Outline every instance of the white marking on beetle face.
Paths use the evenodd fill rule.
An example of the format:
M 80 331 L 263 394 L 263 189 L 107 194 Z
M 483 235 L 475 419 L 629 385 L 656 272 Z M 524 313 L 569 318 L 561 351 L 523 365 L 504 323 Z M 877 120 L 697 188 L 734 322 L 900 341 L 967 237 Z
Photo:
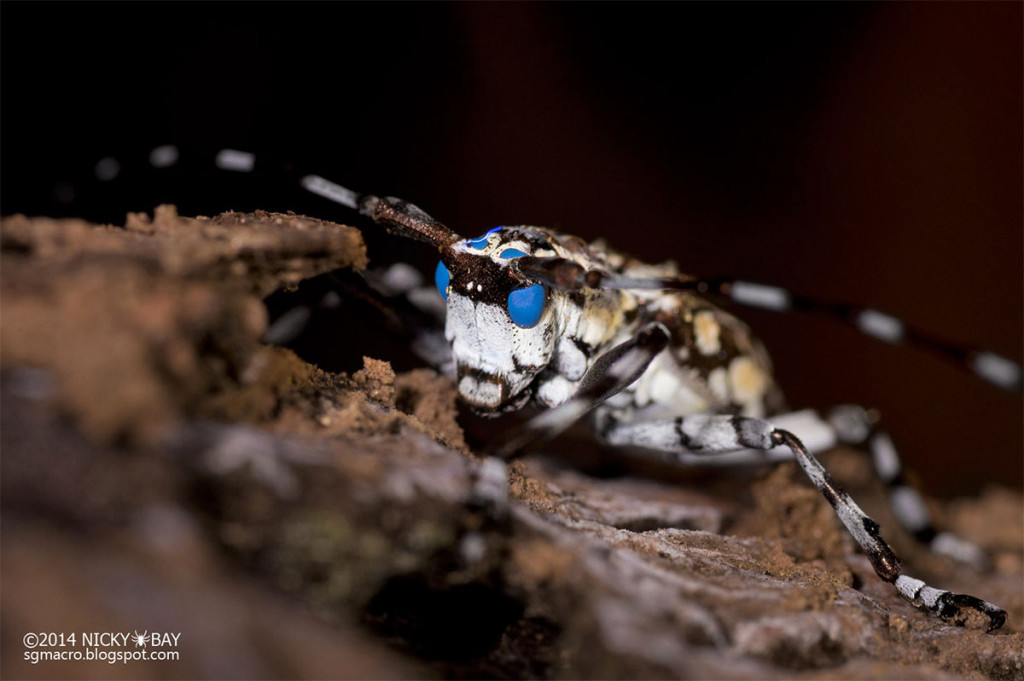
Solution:
M 781 288 L 748 282 L 736 281 L 732 286 L 730 292 L 732 299 L 739 303 L 747 305 L 780 311 L 789 309 L 791 305 L 789 293 Z
M 902 322 L 894 317 L 872 309 L 865 309 L 858 314 L 856 321 L 856 325 L 862 332 L 888 343 L 899 343 L 904 338 L 904 326 Z
M 255 155 L 251 153 L 232 149 L 223 149 L 217 152 L 215 159 L 215 166 L 223 170 L 227 170 L 237 172 L 252 172 L 255 162 Z
M 94 169 L 95 176 L 101 181 L 105 182 L 110 181 L 116 178 L 120 171 L 120 165 L 118 161 L 111 157 L 105 157 L 98 161 Z
M 1021 367 L 1010 360 L 995 353 L 986 351 L 974 355 L 970 361 L 971 367 L 978 376 L 987 381 L 1005 389 L 1015 389 L 1021 381 Z
M 717 354 L 721 350 L 720 335 L 720 326 L 717 321 L 713 312 L 709 311 L 701 311 L 696 314 L 694 318 L 693 325 L 696 341 L 696 346 L 699 352 L 706 356 Z
M 498 407 L 501 399 L 499 381 L 505 386 L 505 398 L 510 399 L 523 391 L 552 358 L 554 334 L 551 330 L 554 319 L 550 309 L 546 309 L 539 323 L 531 328 L 520 327 L 513 323 L 504 307 L 475 301 L 453 290 L 448 299 L 445 335 L 452 347 L 453 358 L 460 368 L 493 377 L 493 381 L 466 380 L 468 375 L 459 382 L 459 392 L 469 403 L 479 407 Z
M 149 159 L 150 164 L 156 168 L 164 168 L 172 166 L 178 161 L 179 156 L 179 152 L 176 146 L 172 145 L 163 145 L 155 148 L 150 152 Z
M 481 381 L 474 377 L 466 375 L 461 378 L 458 385 L 458 391 L 471 405 L 497 407 L 501 401 L 501 391 L 500 386 L 495 383 L 488 381 Z
M 358 193 L 316 175 L 306 175 L 301 179 L 300 183 L 303 188 L 312 193 L 350 208 L 354 209 L 358 209 Z

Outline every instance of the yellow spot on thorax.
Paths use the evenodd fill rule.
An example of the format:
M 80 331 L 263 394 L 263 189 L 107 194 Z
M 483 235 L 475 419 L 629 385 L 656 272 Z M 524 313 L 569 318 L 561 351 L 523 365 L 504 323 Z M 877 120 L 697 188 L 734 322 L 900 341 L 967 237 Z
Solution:
M 715 317 L 714 313 L 710 311 L 702 311 L 696 314 L 693 324 L 695 335 L 697 349 L 703 355 L 707 356 L 716 354 L 721 350 L 720 335 L 720 326 Z
M 729 383 L 733 397 L 733 401 L 746 407 L 751 407 L 762 399 L 769 383 L 769 378 L 761 367 L 751 358 L 751 357 L 743 355 L 733 359 L 729 367 Z

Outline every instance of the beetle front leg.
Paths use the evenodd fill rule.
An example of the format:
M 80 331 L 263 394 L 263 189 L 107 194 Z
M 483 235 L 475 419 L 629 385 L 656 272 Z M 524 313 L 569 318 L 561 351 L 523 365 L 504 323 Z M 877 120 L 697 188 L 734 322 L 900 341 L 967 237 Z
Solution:
M 832 506 L 840 520 L 867 556 L 879 577 L 895 586 L 901 595 L 916 606 L 929 610 L 948 622 L 961 626 L 979 615 L 984 616 L 988 632 L 997 629 L 1005 622 L 1006 612 L 997 606 L 972 596 L 934 588 L 917 579 L 903 574 L 901 562 L 879 534 L 879 527 L 833 479 L 828 472 L 795 435 L 764 420 L 734 416 L 697 414 L 669 420 L 646 422 L 607 422 L 602 433 L 611 444 L 636 446 L 674 454 L 685 453 L 713 457 L 718 454 L 743 449 L 769 451 L 780 446 L 788 448 L 807 476 Z
M 656 356 L 667 346 L 670 336 L 668 329 L 662 323 L 652 323 L 647 325 L 633 338 L 611 349 L 596 359 L 584 375 L 575 394 L 563 403 L 542 413 L 528 421 L 515 436 L 491 447 L 486 454 L 508 459 L 520 455 L 528 446 L 557 436 L 605 401 L 625 389 L 642 375 Z

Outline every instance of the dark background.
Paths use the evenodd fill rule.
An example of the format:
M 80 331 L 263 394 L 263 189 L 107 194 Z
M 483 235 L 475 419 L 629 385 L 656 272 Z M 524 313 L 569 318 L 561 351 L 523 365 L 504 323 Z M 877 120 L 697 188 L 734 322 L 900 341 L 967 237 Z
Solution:
M 213 150 L 228 146 L 286 159 L 355 189 L 406 197 L 468 237 L 499 223 L 539 223 L 612 243 L 649 260 L 675 259 L 689 272 L 765 281 L 821 298 L 870 304 L 945 338 L 980 344 L 1020 361 L 1022 354 L 1022 204 L 1022 82 L 1024 5 L 1019 3 L 756 5 L 396 4 L 2 3 L 1 39 L 2 213 L 64 214 L 121 222 L 127 210 L 150 210 L 159 201 L 175 202 L 183 214 L 255 209 L 290 210 L 345 221 L 353 216 L 274 177 L 228 176 L 208 171 Z M 917 349 L 887 347 L 829 321 L 742 311 L 772 351 L 780 381 L 796 407 L 856 402 L 881 409 L 907 460 L 934 493 L 969 493 L 992 481 L 1022 486 L 1022 402 Z M 432 256 L 415 245 L 373 239 L 371 258 L 411 258 L 426 269 Z M 147 169 L 147 150 L 162 143 L 176 143 L 187 154 L 173 171 Z M 123 173 L 108 186 L 89 179 L 94 162 L 106 155 L 120 159 Z M 57 203 L 52 190 L 61 181 L 76 187 L 74 203 Z

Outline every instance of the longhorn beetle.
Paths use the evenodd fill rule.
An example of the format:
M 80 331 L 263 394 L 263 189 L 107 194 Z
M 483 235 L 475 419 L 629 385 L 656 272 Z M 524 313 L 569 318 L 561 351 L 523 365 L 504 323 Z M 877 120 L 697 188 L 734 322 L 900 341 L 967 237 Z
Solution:
M 824 421 L 810 411 L 778 415 L 785 406 L 765 349 L 742 322 L 704 299 L 707 294 L 730 297 L 736 302 L 778 309 L 821 309 L 821 304 L 774 288 L 731 279 L 701 279 L 679 274 L 673 265 L 649 266 L 620 253 L 546 228 L 522 226 L 495 227 L 479 238 L 464 239 L 414 205 L 392 197 L 360 195 L 316 176 L 305 176 L 302 186 L 366 215 L 395 234 L 431 244 L 441 254 L 434 281 L 447 306 L 445 337 L 452 349 L 458 394 L 476 411 L 485 414 L 519 409 L 531 399 L 550 409 L 529 420 L 517 435 L 490 448 L 491 454 L 507 458 L 560 433 L 589 414 L 598 436 L 609 444 L 640 447 L 677 464 L 713 460 L 758 461 L 792 456 L 827 500 L 883 580 L 892 583 L 904 598 L 952 623 L 963 624 L 974 612 L 986 618 L 989 632 L 1001 627 L 1007 614 L 1000 608 L 976 597 L 935 588 L 903 573 L 900 561 L 879 534 L 879 527 L 835 482 L 811 452 L 842 442 L 868 444 L 878 473 L 890 486 L 894 512 L 904 526 L 937 550 L 968 561 L 980 559 L 978 549 L 952 535 L 935 531 L 920 494 L 904 483 L 900 461 L 890 438 L 858 406 L 839 407 Z M 968 353 L 949 347 L 946 352 L 963 361 L 981 377 L 1008 389 L 1020 388 L 1021 369 L 1005 358 L 986 351 Z M 890 339 L 915 333 L 893 317 L 865 308 L 844 311 L 864 332 Z
M 510 459 L 589 416 L 597 435 L 610 445 L 640 448 L 667 462 L 681 465 L 762 463 L 794 458 L 868 557 L 876 573 L 911 603 L 959 626 L 974 618 L 992 631 L 1005 624 L 1006 611 L 979 598 L 936 588 L 903 573 L 900 561 L 879 534 L 879 527 L 836 482 L 813 455 L 840 442 L 868 448 L 878 476 L 887 484 L 894 515 L 905 528 L 934 551 L 974 565 L 985 564 L 981 549 L 949 533 L 936 531 L 921 495 L 908 485 L 894 443 L 869 412 L 852 404 L 835 408 L 824 419 L 810 409 L 788 414 L 767 353 L 745 324 L 706 299 L 717 296 L 744 305 L 779 310 L 796 309 L 831 315 L 883 340 L 912 342 L 938 351 L 999 388 L 1019 392 L 1022 378 L 1021 366 L 993 352 L 940 342 L 881 312 L 869 308 L 827 304 L 773 287 L 727 278 L 707 279 L 680 274 L 674 264 L 648 265 L 609 248 L 546 228 L 527 226 L 496 227 L 477 238 L 465 239 L 412 204 L 396 198 L 359 194 L 316 175 L 304 175 L 299 184 L 308 191 L 360 212 L 396 235 L 432 245 L 441 255 L 433 278 L 446 307 L 444 334 L 451 356 L 432 356 L 437 365 L 453 363 L 458 395 L 476 412 L 486 416 L 519 409 L 532 401 L 546 408 L 509 439 L 490 445 L 489 454 Z M 255 156 L 225 148 L 215 158 L 220 169 L 247 172 L 254 168 Z M 153 166 L 172 164 L 178 159 L 175 147 L 157 147 L 151 156 Z M 97 177 L 117 175 L 116 160 L 105 159 L 95 166 Z

